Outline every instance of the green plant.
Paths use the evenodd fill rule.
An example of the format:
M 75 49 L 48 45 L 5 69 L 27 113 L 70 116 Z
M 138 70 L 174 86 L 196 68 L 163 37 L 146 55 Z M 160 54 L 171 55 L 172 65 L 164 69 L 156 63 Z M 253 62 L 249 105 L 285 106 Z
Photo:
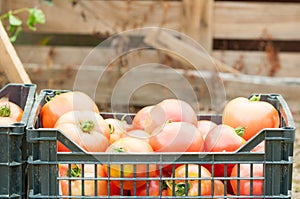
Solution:
M 35 8 L 22 8 L 14 10 L 13 10 L 6 13 L 0 16 L 0 21 L 7 20 L 9 25 L 7 29 L 11 42 L 15 42 L 18 36 L 22 30 L 22 20 L 15 15 L 17 15 L 23 12 L 28 12 L 28 18 L 26 24 L 28 28 L 34 31 L 36 30 L 36 24 L 44 24 L 46 20 L 43 11 L 39 9 Z

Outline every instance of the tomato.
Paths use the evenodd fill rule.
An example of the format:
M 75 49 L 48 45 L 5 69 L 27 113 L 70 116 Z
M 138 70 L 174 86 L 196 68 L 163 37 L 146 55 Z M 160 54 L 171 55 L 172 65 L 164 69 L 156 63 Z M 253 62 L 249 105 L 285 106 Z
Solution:
M 264 154 L 265 150 L 265 141 L 262 141 L 261 143 L 257 145 L 254 149 L 251 150 L 251 152 L 263 152 Z
M 74 92 L 69 92 L 60 94 L 55 96 L 42 107 L 40 114 L 42 125 L 42 127 L 47 128 L 53 128 L 56 122 L 60 116 L 67 112 L 77 110 L 77 111 L 82 110 L 86 110 L 93 111 L 97 113 L 99 113 L 98 107 L 95 103 L 89 96 L 82 92 L 78 91 L 72 91 Z
M 132 129 L 142 129 L 142 131 L 145 127 L 145 121 L 148 115 L 154 106 L 147 106 L 143 108 L 137 112 L 133 119 L 132 124 Z
M 149 142 L 152 147 L 154 151 L 163 152 L 198 152 L 202 151 L 204 141 L 202 136 L 197 127 L 189 123 L 185 122 L 170 122 L 172 123 L 167 123 L 155 129 L 152 133 L 152 137 L 150 137 Z
M 107 118 L 109 119 L 105 119 L 105 122 L 109 125 L 110 131 L 110 143 L 112 143 L 114 142 L 123 136 L 123 134 L 127 131 L 128 123 L 127 125 L 126 121 L 122 121 L 117 119 L 111 118 Z
M 151 180 L 147 182 L 147 183 L 140 187 L 136 189 L 136 190 L 134 193 L 134 189 L 131 189 L 130 191 L 130 195 L 133 196 L 158 196 L 162 195 L 160 193 L 161 191 L 163 196 L 167 196 L 167 186 L 164 180 Z M 160 174 L 159 170 L 156 170 L 156 173 L 154 177 L 158 178 L 159 179 L 161 177 L 167 177 L 166 173 L 162 172 L 162 174 Z M 135 193 L 136 192 L 136 195 Z
M 136 195 L 134 193 L 134 189 L 132 189 L 130 190 L 131 196 L 156 196 L 160 196 L 160 181 L 156 180 L 152 180 L 148 182 L 150 183 L 149 184 L 147 189 L 147 184 L 145 184 L 142 186 L 136 189 Z M 148 189 L 148 193 L 147 191 Z
M 3 126 L 10 125 L 17 122 L 15 119 L 8 117 L 0 117 L 0 126 Z
M 197 196 L 201 195 L 203 196 L 207 196 L 212 194 L 212 186 L 211 173 L 204 167 L 199 165 L 193 164 L 188 164 L 186 169 L 186 165 L 182 165 L 176 168 L 175 172 L 172 176 L 176 178 L 191 178 L 189 179 L 176 180 L 174 181 L 175 185 L 174 184 L 175 189 L 174 192 L 175 196 L 186 196 L 186 192 L 188 196 Z M 217 195 L 221 195 L 225 192 L 221 192 L 223 184 L 220 180 L 219 182 L 213 184 L 215 185 L 215 190 L 214 194 Z M 173 180 L 169 180 L 167 184 L 168 186 L 168 195 L 171 196 L 173 195 Z M 206 179 L 198 180 L 192 178 L 197 178 L 199 177 L 204 178 L 208 178 Z M 200 193 L 198 193 L 199 189 L 200 188 Z M 185 172 L 188 170 L 188 173 Z M 201 170 L 201 173 L 198 172 Z M 201 188 L 199 186 L 200 183 Z M 217 186 L 221 186 L 220 188 Z
M 211 121 L 207 120 L 199 120 L 197 123 L 197 127 L 205 140 L 206 136 L 210 130 L 217 126 L 217 124 Z
M 255 135 L 264 128 L 275 128 L 279 127 L 280 121 L 279 115 L 277 110 L 270 103 L 262 101 L 258 101 L 257 97 L 254 96 L 253 98 L 249 99 L 241 97 L 236 98 L 227 103 L 225 107 L 223 112 L 222 123 L 230 126 L 234 128 L 240 127 L 244 127 L 245 131 L 243 137 L 246 140 L 248 140 Z
M 56 122 L 55 127 L 63 132 L 68 138 L 76 143 L 86 151 L 91 152 L 104 152 L 109 145 L 110 130 L 108 125 L 100 115 L 92 111 L 70 111 L 61 116 Z M 63 144 L 57 143 L 61 145 L 59 145 L 58 151 L 65 151 L 61 146 Z
M 204 150 L 207 152 L 232 152 L 236 150 L 242 146 L 245 142 L 245 141 L 242 137 L 237 134 L 240 131 L 233 129 L 233 128 L 229 126 L 224 124 L 221 124 L 216 126 L 216 127 L 209 131 L 204 142 Z M 224 164 L 215 164 L 214 167 L 214 171 L 213 175 L 217 177 L 223 177 L 224 175 Z M 233 164 L 228 164 L 227 167 L 227 176 L 230 175 L 232 167 L 235 165 Z M 210 170 L 212 173 L 212 165 L 205 165 L 207 164 L 203 165 Z
M 146 131 L 138 129 L 134 130 L 131 130 L 127 132 L 123 135 L 123 137 L 127 137 L 125 136 L 141 139 L 147 141 L 148 141 L 150 137 L 149 133 L 146 132 Z
M 130 192 L 129 190 L 125 190 L 124 191 L 124 188 L 122 192 L 121 189 L 114 184 L 117 184 L 110 179 L 109 184 L 109 189 L 108 196 L 130 196 Z
M 252 171 L 252 176 L 250 175 L 251 173 L 251 168 L 250 164 L 240 164 L 240 172 L 238 176 L 238 165 L 235 165 L 232 170 L 231 177 L 233 177 L 248 178 L 251 176 L 251 178 L 256 177 L 263 177 L 264 167 L 263 169 L 263 164 L 253 164 Z M 237 180 L 233 179 L 229 181 L 233 190 L 234 194 L 238 194 L 238 185 L 240 188 L 240 195 L 245 196 L 251 196 L 250 192 L 251 180 L 247 179 L 244 180 L 242 179 L 239 180 L 239 185 Z M 254 195 L 258 196 L 263 194 L 263 187 L 264 181 L 259 179 L 255 179 L 257 180 L 252 180 L 253 188 L 252 192 L 253 191 L 252 195 Z
M 105 180 L 97 180 L 97 182 L 92 178 L 99 177 L 105 177 L 102 165 L 97 165 L 97 175 L 95 175 L 95 165 L 88 164 L 84 165 L 84 172 L 82 172 L 82 167 L 78 165 L 71 165 L 71 170 L 73 171 L 68 171 L 70 167 L 66 164 L 59 164 L 58 166 L 59 172 L 59 176 L 62 177 L 67 177 L 71 178 L 71 182 L 70 180 L 59 180 L 61 190 L 61 194 L 64 196 L 82 196 L 82 194 L 85 196 L 95 196 L 95 183 L 97 183 L 97 195 L 99 196 L 103 196 L 107 195 L 107 181 Z M 72 180 L 72 178 L 81 177 L 83 177 L 84 174 L 84 182 L 82 180 L 76 179 Z M 71 183 L 71 195 L 69 192 L 69 183 Z M 83 192 L 82 187 L 84 187 L 84 194 L 81 192 Z M 82 185 L 83 182 L 84 184 Z
M 240 136 L 237 134 L 240 132 L 239 129 L 235 129 L 229 126 L 224 124 L 221 124 L 210 130 L 206 137 L 204 144 L 204 150 L 207 152 L 231 152 L 236 150 L 242 146 L 246 141 Z
M 111 164 L 109 168 L 107 164 L 104 167 L 105 171 L 108 176 L 115 185 L 120 188 L 123 183 L 123 189 L 128 190 L 133 189 L 134 185 L 138 188 L 147 182 L 143 180 L 132 181 L 133 180 L 126 180 L 126 178 L 131 178 L 135 177 L 136 179 L 143 177 L 144 179 L 147 175 L 147 167 L 149 170 L 148 173 L 149 177 L 155 176 L 156 165 L 149 165 L 149 169 L 147 166 L 147 165 L 138 164 L 137 163 L 135 167 L 134 164 L 123 164 L 123 167 L 119 164 Z M 135 138 L 129 137 L 123 137 L 113 143 L 107 148 L 106 152 L 111 153 L 146 153 L 153 152 L 152 148 L 147 141 Z M 121 181 L 119 180 L 114 180 L 114 178 L 119 178 L 121 177 L 125 179 Z
M 11 124 L 16 122 L 20 122 L 22 120 L 23 112 L 22 108 L 20 107 L 16 104 L 12 102 L 5 100 L 0 99 L 0 125 L 6 125 Z
M 193 124 L 195 126 L 197 126 L 197 117 L 195 112 L 191 106 L 187 103 L 184 101 L 177 99 L 166 99 L 154 106 L 150 111 L 145 120 L 145 131 L 151 133 L 153 130 L 167 122 L 185 122 Z

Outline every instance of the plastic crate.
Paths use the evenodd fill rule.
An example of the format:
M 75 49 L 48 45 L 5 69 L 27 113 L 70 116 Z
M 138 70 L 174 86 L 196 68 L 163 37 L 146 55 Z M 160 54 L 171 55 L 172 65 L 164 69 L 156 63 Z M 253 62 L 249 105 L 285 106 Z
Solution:
M 32 84 L 8 84 L 0 90 L 0 98 L 6 98 L 10 101 L 20 106 L 24 110 L 21 122 L 8 125 L 0 125 L 0 144 L 1 142 L 0 150 L 1 154 L 0 159 L 0 198 L 26 198 L 26 190 L 27 178 L 26 174 L 27 160 L 27 152 L 25 131 L 26 127 L 29 117 L 32 106 L 35 98 L 36 86 Z
M 31 116 L 28 128 L 27 137 L 28 142 L 32 144 L 32 153 L 28 161 L 30 168 L 30 187 L 29 198 L 144 198 L 242 198 L 291 198 L 293 158 L 293 150 L 295 131 L 295 125 L 290 111 L 287 104 L 280 94 L 261 94 L 261 100 L 269 102 L 278 110 L 281 120 L 280 128 L 264 129 L 237 151 L 233 153 L 155 153 L 141 154 L 137 153 L 131 154 L 89 153 L 82 152 L 74 143 L 70 141 L 59 131 L 55 129 L 50 129 L 40 128 L 40 121 L 39 114 L 41 107 L 44 105 L 46 96 L 52 96 L 55 92 L 50 90 L 46 90 L 41 92 L 35 103 Z M 135 177 L 123 179 L 124 172 L 120 172 L 120 178 L 111 178 L 108 171 L 108 176 L 100 177 L 95 176 L 90 178 L 80 177 L 76 178 L 60 177 L 58 174 L 58 164 L 68 164 L 70 169 L 71 164 L 81 165 L 84 169 L 84 165 L 90 164 L 94 165 L 95 173 L 97 169 L 96 165 L 100 164 L 105 165 L 120 165 L 120 169 L 127 165 L 132 165 L 135 172 L 138 165 L 145 165 L 148 170 L 153 163 L 157 166 L 157 177 L 150 177 L 148 171 L 144 178 L 137 178 Z M 84 196 L 84 192 L 79 196 L 61 196 L 61 180 L 70 180 L 71 183 L 74 178 L 83 182 L 89 180 L 94 180 L 94 185 L 97 186 L 96 180 L 108 180 L 108 193 L 113 180 L 121 180 L 120 194 L 124 196 L 107 196 Z M 195 196 L 163 196 L 162 192 L 164 179 L 170 182 L 175 182 L 175 180 L 182 180 L 187 187 L 189 180 L 195 180 L 198 182 L 205 180 L 210 180 L 212 190 L 216 189 L 214 181 L 218 180 L 222 180 L 224 184 L 224 196 L 216 196 L 212 194 L 209 196 Z M 200 165 L 211 164 L 213 171 L 216 164 L 224 164 L 225 177 L 220 177 L 213 176 L 208 178 L 199 175 L 195 178 L 191 179 L 187 176 L 183 178 L 178 179 L 173 176 L 163 176 L 163 165 L 172 164 L 172 172 L 177 164 L 195 164 Z M 151 180 L 159 180 L 160 196 L 136 196 L 137 192 L 136 188 L 130 196 L 123 187 L 125 180 L 132 180 L 135 186 L 139 180 L 145 180 L 148 188 Z M 236 195 L 226 196 L 230 189 L 230 179 L 236 179 L 239 186 L 242 181 L 248 179 L 250 183 L 250 189 L 251 193 L 247 196 Z M 232 163 L 239 165 L 237 170 L 241 170 L 241 165 L 246 164 L 250 164 L 250 177 L 243 178 L 238 175 L 236 178 L 230 178 L 225 169 Z M 56 143 L 57 139 L 72 149 L 72 153 L 56 153 Z M 262 195 L 252 195 L 252 191 L 256 188 L 254 185 L 255 180 L 261 180 L 263 183 L 263 191 Z M 199 119 L 208 119 L 217 123 L 221 123 L 221 115 L 198 115 Z M 263 164 L 263 177 L 253 177 L 253 169 L 256 164 Z M 263 141 L 265 141 L 265 152 L 249 152 Z M 123 114 L 102 113 L 103 118 L 114 117 L 121 118 Z M 82 189 L 85 189 L 82 183 Z M 71 185 L 67 187 L 71 189 Z

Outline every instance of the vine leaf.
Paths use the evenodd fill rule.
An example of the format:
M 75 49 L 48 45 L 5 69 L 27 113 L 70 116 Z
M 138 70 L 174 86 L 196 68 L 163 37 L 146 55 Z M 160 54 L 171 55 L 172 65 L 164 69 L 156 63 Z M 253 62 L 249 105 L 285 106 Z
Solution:
M 27 25 L 30 29 L 35 31 L 36 29 L 35 25 L 39 23 L 40 24 L 44 24 L 46 20 L 45 17 L 44 12 L 43 14 L 42 10 L 34 8 L 30 8 L 29 11 L 29 16 L 27 21 Z

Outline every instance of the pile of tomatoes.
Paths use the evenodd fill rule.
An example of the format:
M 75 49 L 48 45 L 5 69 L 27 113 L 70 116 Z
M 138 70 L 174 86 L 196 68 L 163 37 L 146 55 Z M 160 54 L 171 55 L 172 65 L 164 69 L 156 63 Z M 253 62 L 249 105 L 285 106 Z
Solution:
M 136 113 L 131 123 L 113 118 L 103 118 L 100 114 L 98 107 L 90 97 L 81 92 L 74 91 L 60 94 L 54 97 L 42 107 L 40 114 L 42 124 L 44 128 L 57 128 L 86 152 L 128 153 L 183 152 L 234 152 L 264 128 L 278 128 L 280 122 L 278 112 L 271 104 L 259 100 L 259 96 L 254 96 L 250 99 L 241 97 L 236 98 L 227 103 L 222 114 L 222 124 L 217 124 L 208 120 L 198 120 L 195 112 L 189 104 L 181 100 L 175 99 L 166 99 L 157 104 L 145 107 Z M 263 177 L 263 164 L 229 164 L 225 166 L 221 164 L 210 165 L 206 164 L 200 165 L 196 164 L 178 165 L 165 165 L 161 172 L 156 165 L 128 164 L 121 165 L 79 165 L 75 164 L 69 165 L 59 164 L 59 173 L 60 177 L 74 177 L 74 180 L 60 180 L 60 184 L 63 195 L 82 195 L 82 188 L 85 188 L 84 195 L 130 195 L 141 196 L 145 195 L 156 196 L 164 195 L 169 196 L 184 196 L 237 194 L 242 195 L 262 195 L 263 185 L 263 180 L 259 179 L 250 181 L 249 177 Z M 231 179 L 229 184 L 230 190 L 225 192 L 223 180 L 212 180 L 212 177 L 238 177 L 249 178 L 244 180 Z M 172 177 L 176 180 L 153 180 L 147 181 L 138 178 L 154 177 Z M 69 152 L 70 150 L 58 141 L 58 152 Z M 107 177 L 111 180 L 97 180 L 97 187 L 94 179 L 89 181 L 87 177 Z M 253 150 L 264 152 L 264 142 Z M 82 186 L 83 181 L 75 178 L 82 176 L 87 178 Z M 135 182 L 127 179 L 137 179 Z M 204 179 L 192 179 L 200 177 Z M 73 188 L 71 194 L 69 188 Z

